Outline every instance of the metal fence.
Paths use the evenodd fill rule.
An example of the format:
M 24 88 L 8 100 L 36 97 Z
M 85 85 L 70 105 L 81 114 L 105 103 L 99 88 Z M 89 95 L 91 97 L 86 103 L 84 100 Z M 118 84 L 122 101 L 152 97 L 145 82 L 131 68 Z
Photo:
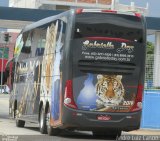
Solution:
M 156 77 L 158 77 L 154 75 L 154 70 L 155 72 L 154 67 L 154 54 L 147 54 L 146 59 L 146 63 L 145 78 L 145 89 L 147 89 L 151 90 L 156 89 L 160 90 L 160 87 L 154 86 L 155 78 Z
M 145 73 L 146 71 L 145 76 L 145 89 L 154 89 L 154 85 L 153 84 L 154 80 L 153 73 L 154 59 L 154 54 L 147 54 L 146 59 L 146 66 Z

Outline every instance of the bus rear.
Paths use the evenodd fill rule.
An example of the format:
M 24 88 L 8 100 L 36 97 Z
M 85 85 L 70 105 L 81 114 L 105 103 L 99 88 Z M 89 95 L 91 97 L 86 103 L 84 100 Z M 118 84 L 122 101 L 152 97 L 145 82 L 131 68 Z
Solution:
M 79 10 L 75 16 L 74 34 L 70 44 L 72 60 L 70 60 L 71 64 L 71 68 L 68 70 L 71 74 L 66 81 L 65 88 L 63 118 L 64 124 L 69 127 L 84 130 L 91 130 L 96 135 L 101 133 L 118 135 L 122 131 L 131 131 L 139 128 L 140 124 L 142 105 L 142 99 L 144 79 L 145 57 L 145 22 L 143 17 L 138 14 L 122 14 L 114 11 L 88 12 L 84 10 Z

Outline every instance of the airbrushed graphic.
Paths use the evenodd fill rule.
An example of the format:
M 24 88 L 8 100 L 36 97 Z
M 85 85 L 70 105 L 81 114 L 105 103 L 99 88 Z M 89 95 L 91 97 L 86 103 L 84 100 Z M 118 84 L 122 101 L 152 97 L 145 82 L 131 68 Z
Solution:
M 56 44 L 56 38 L 57 34 L 58 22 L 55 24 L 57 25 L 51 24 L 51 26 L 47 28 L 46 41 L 44 54 L 42 64 L 42 69 L 41 86 L 41 91 L 42 95 L 48 96 L 46 95 L 51 95 L 51 79 L 53 67 L 54 53 L 55 48 Z
M 19 76 L 17 79 L 21 82 L 19 89 L 19 91 L 20 89 L 23 95 L 21 95 L 20 100 L 18 104 L 17 111 L 17 117 L 20 117 L 22 115 L 27 114 L 25 113 L 30 114 L 37 113 L 38 111 L 37 106 L 39 99 L 39 90 L 40 78 L 40 63 L 37 59 L 37 61 L 33 60 L 35 61 L 30 60 L 30 62 L 26 63 L 28 65 L 19 65 L 17 69 L 17 74 L 18 72 Z M 24 88 L 24 84 L 25 82 L 25 86 Z M 32 87 L 33 86 L 35 87 Z
M 17 39 L 16 42 L 15 48 L 14 51 L 14 57 L 18 57 L 24 44 L 22 36 L 22 34 L 20 34 Z
M 93 76 L 94 78 L 93 74 L 89 73 L 88 75 L 87 73 L 87 78 L 84 82 L 84 86 L 82 90 L 81 90 L 79 95 L 77 99 L 77 105 L 79 109 L 88 110 L 96 109 L 96 100 L 98 97 L 96 95 L 96 89 L 93 83 Z
M 100 110 L 106 110 L 111 107 L 113 106 L 117 106 L 121 104 L 123 104 L 124 100 L 124 95 L 125 93 L 123 85 L 121 81 L 122 77 L 122 75 L 97 75 L 97 80 L 98 80 L 96 84 L 96 94 L 98 97 L 97 101 L 96 99 L 97 107 Z
M 55 54 L 53 69 L 52 85 L 52 90 L 51 105 L 52 105 L 51 110 L 51 114 L 54 120 L 58 120 L 60 115 L 60 87 L 61 89 L 60 84 L 60 69 L 61 53 L 61 49 L 63 45 L 62 40 L 63 25 L 63 21 L 61 21 L 61 27 L 58 39 L 56 43 Z
M 110 110 L 115 107 L 122 106 L 124 106 L 125 101 L 124 96 L 125 98 L 125 90 L 123 85 L 121 81 L 122 79 L 122 75 L 103 75 L 99 74 L 97 75 L 89 73 L 88 72 L 87 77 L 84 81 L 83 87 L 80 91 L 76 101 L 78 108 L 82 110 L 99 111 L 105 111 Z

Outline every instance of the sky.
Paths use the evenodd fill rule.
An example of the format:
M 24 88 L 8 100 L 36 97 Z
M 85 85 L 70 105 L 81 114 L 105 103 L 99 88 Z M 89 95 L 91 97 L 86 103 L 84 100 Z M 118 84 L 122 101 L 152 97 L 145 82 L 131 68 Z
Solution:
M 149 12 L 147 16 L 156 17 L 160 17 L 160 0 L 118 0 L 121 2 L 119 3 L 126 4 L 130 4 L 131 2 L 135 2 L 135 5 L 138 6 L 142 7 L 146 7 L 146 3 L 148 2 L 149 6 Z M 147 40 L 154 43 L 155 37 L 155 35 L 149 35 L 151 36 L 147 36 Z
M 9 0 L 0 0 L 0 6 L 8 6 Z
M 126 4 L 130 4 L 131 1 L 135 2 L 135 5 L 142 7 L 146 7 L 146 4 L 148 1 L 149 5 L 149 15 L 148 16 L 156 17 L 160 17 L 160 0 L 119 0 L 120 2 L 121 3 Z

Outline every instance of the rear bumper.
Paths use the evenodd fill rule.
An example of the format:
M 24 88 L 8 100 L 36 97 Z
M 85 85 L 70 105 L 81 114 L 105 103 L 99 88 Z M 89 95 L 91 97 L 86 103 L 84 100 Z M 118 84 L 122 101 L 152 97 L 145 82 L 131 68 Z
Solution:
M 63 115 L 62 121 L 63 121 L 64 128 L 73 128 L 83 130 L 90 130 L 90 131 L 94 130 L 113 129 L 117 130 L 130 131 L 134 130 L 139 129 L 140 125 L 141 115 L 141 111 L 130 113 L 107 113 L 97 112 L 83 111 L 72 109 L 69 108 L 64 106 Z M 107 121 L 103 121 L 97 120 L 97 115 L 109 115 L 111 116 L 111 120 Z

